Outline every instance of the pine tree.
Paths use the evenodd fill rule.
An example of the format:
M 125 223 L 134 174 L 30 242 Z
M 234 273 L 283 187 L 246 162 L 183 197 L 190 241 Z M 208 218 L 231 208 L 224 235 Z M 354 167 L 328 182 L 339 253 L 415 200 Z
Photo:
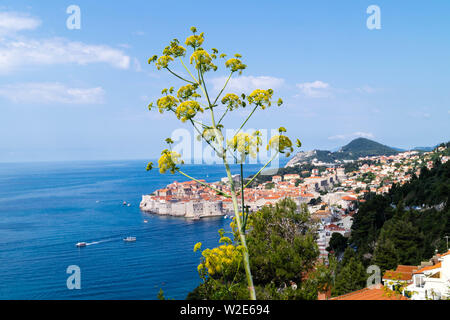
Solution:
M 334 285 L 332 289 L 332 295 L 335 296 L 344 294 L 364 288 L 367 279 L 367 275 L 364 267 L 362 263 L 355 258 L 357 257 L 351 256 L 347 261 L 348 255 L 348 251 L 347 249 L 345 254 L 344 252 L 344 258 L 342 262 L 345 263 L 338 272 L 335 281 Z

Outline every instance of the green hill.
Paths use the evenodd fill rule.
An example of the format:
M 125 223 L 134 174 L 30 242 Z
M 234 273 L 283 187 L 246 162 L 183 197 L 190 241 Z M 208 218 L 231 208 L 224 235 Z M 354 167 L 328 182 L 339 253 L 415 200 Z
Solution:
M 365 138 L 358 138 L 353 140 L 349 143 L 341 148 L 337 153 L 342 153 L 346 154 L 351 158 L 365 157 L 368 156 L 393 155 L 399 153 L 399 151 L 393 148 Z
M 402 152 L 402 150 L 393 148 L 365 138 L 357 138 L 352 141 L 335 152 L 323 150 L 316 150 L 305 152 L 299 152 L 289 161 L 286 167 L 291 167 L 295 165 L 307 163 L 311 162 L 311 160 L 316 159 L 319 161 L 327 163 L 338 163 L 344 160 L 356 160 L 361 157 L 372 156 L 379 156 L 383 155 L 390 156 Z

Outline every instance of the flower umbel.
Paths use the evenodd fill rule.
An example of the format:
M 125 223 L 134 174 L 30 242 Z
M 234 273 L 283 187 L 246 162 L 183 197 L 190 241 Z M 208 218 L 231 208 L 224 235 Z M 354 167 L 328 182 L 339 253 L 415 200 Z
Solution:
M 208 52 L 202 49 L 196 49 L 198 50 L 194 51 L 190 58 L 190 62 L 192 65 L 194 61 L 195 63 L 195 68 L 204 72 L 208 71 L 211 69 L 215 70 L 218 68 L 212 63 L 212 59 Z
M 276 135 L 271 138 L 266 148 L 268 150 L 271 148 L 275 149 L 278 152 L 282 153 L 286 153 L 286 157 L 289 157 L 293 149 L 291 140 L 286 136 L 279 134 L 281 135 Z
M 243 106 L 243 102 L 240 99 L 236 94 L 233 94 L 229 93 L 231 94 L 226 94 L 222 100 L 221 99 L 222 104 L 226 105 L 227 109 L 230 111 L 231 111 L 238 108 L 239 106 Z
M 197 101 L 189 100 L 190 101 L 185 101 L 181 103 L 180 104 L 175 111 L 177 118 L 184 122 L 187 120 L 192 119 L 199 111 L 202 112 L 204 111 L 201 107 L 199 103 Z
M 236 58 L 231 58 L 225 62 L 225 66 L 231 70 L 233 72 L 239 71 L 239 74 L 242 74 L 242 72 L 246 67 L 246 65 L 241 62 L 242 61 Z
M 179 57 L 185 55 L 186 49 L 183 47 L 179 45 L 179 41 L 177 39 L 173 39 L 175 40 L 171 41 L 170 45 L 166 47 L 163 51 L 163 54 L 167 56 Z
M 201 249 L 202 244 L 203 243 L 199 242 L 195 244 L 193 251 L 195 252 L 199 250 L 200 249 Z
M 228 145 L 233 151 L 237 151 L 240 155 L 241 159 L 239 161 L 244 162 L 247 155 L 249 155 L 253 158 L 256 158 L 257 152 L 259 151 L 259 147 L 257 138 L 253 135 L 246 133 L 241 132 L 235 135 L 232 140 L 227 140 Z
M 177 97 L 182 101 L 185 101 L 192 97 L 196 98 L 201 96 L 197 94 L 196 93 L 197 85 L 193 85 L 189 84 L 181 87 L 180 88 L 177 93 Z
M 159 57 L 156 63 L 157 69 L 160 70 L 162 68 L 167 68 L 169 63 L 170 62 L 174 60 L 171 56 L 167 55 L 162 55 L 164 56 Z
M 168 96 L 164 96 L 157 100 L 157 104 L 160 113 L 163 113 L 163 111 L 167 111 L 172 110 L 172 112 L 177 105 L 179 101 L 174 97 L 171 95 L 166 95 Z
M 194 49 L 200 47 L 202 44 L 204 40 L 204 34 L 203 32 L 198 35 L 192 35 L 186 38 L 185 44 L 194 48 Z
M 177 166 L 178 164 L 182 164 L 185 162 L 180 159 L 182 157 L 179 153 L 166 149 L 162 151 L 161 156 L 158 161 L 159 170 L 161 174 L 166 173 L 168 169 L 173 174 L 179 169 Z
M 203 268 L 206 268 L 210 276 L 216 275 L 217 273 L 225 274 L 229 272 L 236 272 L 236 267 L 240 265 L 242 258 L 244 247 L 240 245 L 235 247 L 233 244 L 224 245 L 211 249 L 205 249 L 202 253 L 203 258 L 203 262 L 197 267 L 200 272 Z
M 248 101 L 250 104 L 254 104 L 261 107 L 261 109 L 264 109 L 271 106 L 271 99 L 273 94 L 273 90 L 271 89 L 264 90 L 262 89 L 256 89 L 247 97 Z

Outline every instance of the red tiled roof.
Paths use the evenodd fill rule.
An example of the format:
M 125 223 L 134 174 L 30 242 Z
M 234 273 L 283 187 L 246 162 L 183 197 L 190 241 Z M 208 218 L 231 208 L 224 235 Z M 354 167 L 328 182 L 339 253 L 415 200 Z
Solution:
M 418 268 L 417 266 L 402 265 L 398 265 L 396 271 L 403 272 L 413 272 L 419 269 Z
M 434 269 L 441 268 L 441 262 L 438 263 L 434 265 L 430 266 L 428 266 L 424 267 L 419 270 L 413 273 L 415 274 L 420 273 L 424 273 L 422 272 L 432 270 Z
M 330 299 L 333 300 L 410 300 L 402 295 L 396 294 L 388 295 L 383 288 L 382 284 L 367 288 L 356 291 L 343 295 Z

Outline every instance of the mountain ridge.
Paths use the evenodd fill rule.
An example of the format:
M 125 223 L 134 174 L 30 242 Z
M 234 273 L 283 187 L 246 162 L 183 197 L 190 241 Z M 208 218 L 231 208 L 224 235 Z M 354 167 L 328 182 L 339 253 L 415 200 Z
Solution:
M 396 148 L 390 147 L 369 139 L 360 137 L 362 138 L 357 138 L 351 141 L 334 152 L 325 150 L 315 150 L 297 153 L 285 166 L 288 167 L 314 160 L 317 162 L 332 163 L 337 163 L 344 162 L 347 160 L 355 160 L 361 157 L 371 156 L 392 155 L 397 154 L 403 150 Z

